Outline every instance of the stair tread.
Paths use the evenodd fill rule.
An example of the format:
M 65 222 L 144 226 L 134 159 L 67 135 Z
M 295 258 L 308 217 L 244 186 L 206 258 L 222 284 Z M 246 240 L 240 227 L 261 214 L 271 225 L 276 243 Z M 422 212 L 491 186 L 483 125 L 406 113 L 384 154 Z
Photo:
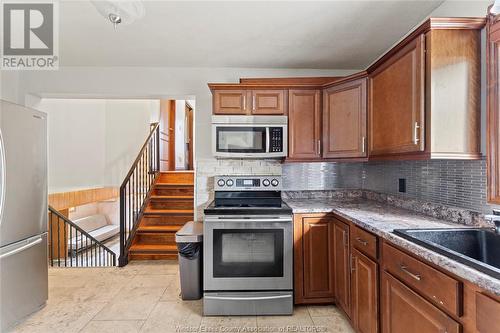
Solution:
M 194 214 L 194 210 L 192 209 L 151 209 L 149 206 L 145 211 L 144 213 L 148 215 L 155 215 L 178 214 Z
M 154 252 L 173 251 L 177 251 L 177 246 L 174 244 L 132 244 L 129 250 L 131 252 Z
M 194 182 L 186 183 L 167 182 L 166 182 L 158 182 L 153 185 L 155 186 L 161 186 L 170 187 L 181 186 L 185 187 L 190 186 L 194 186 Z
M 151 194 L 150 199 L 194 199 L 194 196 L 192 195 L 180 196 L 158 195 L 152 195 Z
M 151 232 L 164 233 L 175 232 L 181 229 L 183 225 L 144 225 L 146 226 L 141 226 L 136 230 L 139 232 Z
M 174 170 L 170 171 L 162 171 L 159 173 L 164 174 L 175 174 L 190 173 L 194 173 L 194 170 Z

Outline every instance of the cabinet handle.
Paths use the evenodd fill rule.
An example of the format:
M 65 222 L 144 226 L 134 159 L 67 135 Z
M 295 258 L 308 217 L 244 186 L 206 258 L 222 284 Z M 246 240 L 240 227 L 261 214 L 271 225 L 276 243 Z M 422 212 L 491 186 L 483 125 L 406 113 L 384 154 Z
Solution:
M 252 97 L 252 110 L 255 111 L 256 109 L 256 98 L 254 94 Z
M 243 109 L 246 110 L 247 109 L 246 104 L 246 94 L 244 94 L 243 97 Z
M 441 305 L 444 305 L 444 302 L 440 300 L 434 295 L 433 294 L 432 298 Z
M 353 255 L 351 255 L 351 272 L 353 272 L 357 269 L 355 267 L 355 263 L 356 257 Z
M 411 272 L 407 269 L 407 266 L 400 264 L 400 267 L 401 271 L 402 271 L 414 279 L 418 281 L 422 280 L 421 279 L 421 275 L 419 274 L 415 274 Z
M 414 144 L 417 145 L 420 140 L 418 135 L 418 131 L 420 128 L 419 124 L 417 123 L 419 122 L 415 122 L 414 127 Z
M 362 239 L 358 237 L 356 237 L 356 240 L 364 246 L 367 246 L 368 244 L 368 242 L 367 242 Z
M 319 140 L 317 140 L 317 154 L 320 155 L 321 155 L 321 141 Z
M 362 153 L 365 153 L 366 149 L 366 139 L 363 135 L 362 140 Z

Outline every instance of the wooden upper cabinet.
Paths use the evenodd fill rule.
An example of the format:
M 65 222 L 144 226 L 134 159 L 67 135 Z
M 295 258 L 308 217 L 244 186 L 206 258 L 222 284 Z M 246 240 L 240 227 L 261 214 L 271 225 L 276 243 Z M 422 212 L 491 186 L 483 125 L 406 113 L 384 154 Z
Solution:
M 308 303 L 320 303 L 324 302 L 329 303 L 333 302 L 334 298 L 334 226 L 333 219 L 326 216 L 303 215 L 297 214 L 294 217 L 294 280 L 295 304 Z
M 213 93 L 213 113 L 221 115 L 243 115 L 247 114 L 247 105 L 248 101 L 247 90 L 214 90 Z
M 423 135 L 424 119 L 424 104 L 425 82 L 424 78 L 425 64 L 425 35 L 420 35 L 392 56 L 370 75 L 370 155 L 379 155 L 399 153 L 418 152 L 424 150 L 425 139 Z
M 496 204 L 500 204 L 500 82 L 500 15 L 495 18 L 491 16 L 488 20 L 487 35 L 487 86 L 488 102 L 487 106 L 488 110 L 487 129 L 487 155 L 488 166 L 487 170 L 488 174 L 488 201 Z
M 378 321 L 378 267 L 377 263 L 367 257 L 353 247 L 352 252 L 352 269 L 351 278 L 352 300 L 352 317 L 353 326 L 361 333 L 378 333 Z
M 382 333 L 420 333 L 424 332 L 429 333 L 457 333 L 461 332 L 461 325 L 451 318 L 403 284 L 389 274 L 382 271 L 381 293 L 382 319 Z
M 369 159 L 477 159 L 481 158 L 480 139 L 481 87 L 481 31 L 485 21 L 481 18 L 430 18 L 368 69 L 369 77 Z
M 251 90 L 252 98 L 252 108 L 251 113 L 257 115 L 281 115 L 285 114 L 286 110 L 286 100 L 285 98 L 286 94 L 286 90 L 274 90 L 269 89 L 265 90 Z
M 334 232 L 335 256 L 334 254 L 335 268 L 334 280 L 335 288 L 335 296 L 337 305 L 344 310 L 344 311 L 350 318 L 351 314 L 351 299 L 350 262 L 349 239 L 349 225 L 335 219 L 334 228 Z
M 292 159 L 317 159 L 321 158 L 321 125 L 320 90 L 289 90 L 289 150 L 288 157 Z
M 363 78 L 333 86 L 323 91 L 323 157 L 328 158 L 354 158 L 367 156 L 366 140 L 367 108 L 367 79 Z

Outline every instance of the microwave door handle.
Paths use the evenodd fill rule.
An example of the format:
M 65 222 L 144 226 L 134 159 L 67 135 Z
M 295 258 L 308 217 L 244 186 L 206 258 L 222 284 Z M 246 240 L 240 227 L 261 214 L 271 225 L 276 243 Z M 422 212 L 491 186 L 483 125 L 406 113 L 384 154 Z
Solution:
M 266 153 L 269 153 L 270 149 L 270 128 L 268 127 L 266 127 Z

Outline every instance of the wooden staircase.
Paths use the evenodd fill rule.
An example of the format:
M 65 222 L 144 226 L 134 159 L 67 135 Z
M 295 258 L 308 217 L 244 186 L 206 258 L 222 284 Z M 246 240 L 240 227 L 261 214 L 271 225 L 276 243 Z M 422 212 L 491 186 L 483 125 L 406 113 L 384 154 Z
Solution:
M 194 171 L 172 171 L 160 173 L 153 187 L 151 195 L 147 200 L 146 207 L 129 251 L 129 260 L 146 260 L 177 259 L 177 249 L 175 241 L 175 233 L 187 222 L 193 220 L 194 216 Z

